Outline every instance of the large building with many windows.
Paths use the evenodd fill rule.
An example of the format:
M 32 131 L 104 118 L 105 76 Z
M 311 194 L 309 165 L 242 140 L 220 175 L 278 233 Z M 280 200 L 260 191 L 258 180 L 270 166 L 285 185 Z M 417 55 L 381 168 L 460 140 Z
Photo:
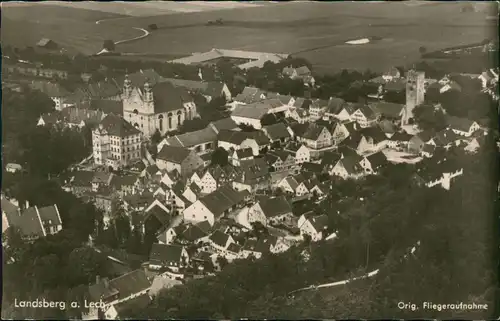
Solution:
M 141 159 L 141 145 L 142 135 L 141 131 L 136 128 L 126 121 L 120 116 L 112 114 L 108 114 L 101 122 L 98 127 L 94 129 L 92 134 L 93 140 L 93 155 L 95 164 L 100 165 L 109 166 L 115 169 L 135 163 Z
M 134 84 L 127 76 L 124 81 L 123 100 L 123 111 L 124 119 L 143 133 L 145 137 L 150 138 L 157 130 L 163 135 L 168 132 L 178 129 L 183 123 L 186 120 L 192 119 L 197 116 L 196 106 L 193 98 L 185 88 L 173 86 L 171 83 L 166 82 L 154 83 L 146 78 L 143 84 Z

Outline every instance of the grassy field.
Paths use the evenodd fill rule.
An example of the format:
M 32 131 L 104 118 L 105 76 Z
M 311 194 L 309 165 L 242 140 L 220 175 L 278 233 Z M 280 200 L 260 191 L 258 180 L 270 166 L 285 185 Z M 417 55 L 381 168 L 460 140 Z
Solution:
M 144 57 L 169 57 L 217 48 L 290 53 L 311 60 L 316 71 L 330 72 L 342 69 L 350 69 L 383 71 L 391 66 L 412 63 L 420 57 L 419 48 L 423 45 L 430 51 L 452 46 L 476 42 L 496 35 L 496 21 L 486 21 L 486 17 L 495 15 L 495 3 L 478 4 L 476 12 L 462 13 L 463 4 L 438 2 L 424 3 L 401 2 L 381 3 L 338 2 L 334 3 L 308 2 L 268 4 L 262 6 L 213 11 L 193 12 L 140 17 L 128 17 L 88 10 L 68 8 L 49 10 L 49 17 L 38 13 L 42 6 L 32 6 L 29 22 L 21 21 L 13 7 L 2 11 L 2 43 L 13 44 L 17 46 L 32 45 L 42 37 L 49 37 L 62 44 L 88 54 L 94 53 L 100 49 L 104 39 L 121 40 L 139 36 L 141 32 L 131 27 L 145 28 L 154 22 L 160 28 L 142 40 L 117 45 L 118 51 Z M 364 45 L 346 45 L 345 41 L 367 37 L 379 37 L 383 39 Z M 221 26 L 206 26 L 207 22 L 222 18 L 225 24 Z M 65 12 L 57 13 L 60 9 L 73 10 L 72 16 Z M 94 21 L 108 18 L 99 24 Z

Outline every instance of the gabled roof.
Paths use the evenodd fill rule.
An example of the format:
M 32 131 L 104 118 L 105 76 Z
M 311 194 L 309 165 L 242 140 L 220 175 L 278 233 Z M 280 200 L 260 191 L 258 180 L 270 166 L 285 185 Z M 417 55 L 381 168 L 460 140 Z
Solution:
M 173 262 L 180 262 L 182 255 L 183 246 L 154 243 L 152 246 L 149 257 L 150 262 L 154 264 L 160 264 L 164 262 L 168 263 Z
M 83 121 L 87 126 L 91 126 L 99 124 L 103 119 L 105 115 L 102 111 L 98 110 L 94 110 L 86 109 L 75 107 L 65 107 L 60 113 L 59 120 L 63 122 L 74 124 L 79 124 Z
M 233 117 L 238 117 L 254 119 L 259 120 L 270 111 L 272 107 L 266 104 L 261 104 L 260 102 L 258 103 L 251 104 L 245 105 L 237 105 L 230 115 Z
M 266 253 L 270 251 L 270 249 L 271 243 L 267 240 L 260 239 L 256 240 L 252 239 L 248 239 L 245 243 L 242 248 L 244 251 L 248 251 L 256 253 Z
M 249 158 L 253 158 L 253 152 L 252 148 L 247 148 L 243 149 L 240 149 L 235 151 L 236 155 L 237 155 L 238 159 Z
M 315 173 L 321 173 L 323 170 L 325 165 L 316 163 L 309 162 L 305 162 L 301 164 L 301 170 Z
M 117 84 L 114 80 L 105 80 L 99 82 L 90 84 L 86 87 L 82 89 L 90 99 L 99 99 L 117 96 L 121 94 L 121 86 Z
M 307 76 L 311 74 L 311 70 L 305 65 L 297 68 L 296 67 L 296 71 L 299 76 Z
M 103 112 L 104 114 L 108 114 L 112 113 L 116 115 L 123 115 L 123 102 L 121 101 L 109 100 L 104 100 L 94 99 L 90 101 L 90 104 L 89 108 L 93 110 L 99 110 Z
M 304 145 L 296 142 L 290 142 L 285 146 L 284 150 L 289 151 L 295 153 Z
M 55 42 L 48 38 L 42 38 L 42 39 L 38 41 L 36 45 L 42 47 L 44 47 L 50 44 L 51 43 L 56 44 Z
M 190 225 L 182 234 L 182 238 L 188 241 L 192 241 L 193 242 L 198 240 L 208 235 L 208 233 L 202 229 L 197 225 Z
M 448 115 L 446 118 L 446 120 L 450 128 L 457 130 L 459 130 L 465 132 L 469 132 L 470 127 L 473 125 L 474 121 L 466 118 L 462 118 Z
M 405 105 L 401 104 L 386 102 L 380 102 L 374 105 L 374 109 L 381 115 L 388 118 L 399 118 L 404 107 L 404 106 Z
M 161 113 L 173 111 L 183 109 L 185 103 L 192 102 L 194 101 L 192 96 L 188 92 L 187 90 L 181 87 L 174 87 L 172 84 L 164 82 L 165 83 L 159 83 L 153 86 L 152 90 L 154 103 L 154 109 L 155 113 Z
M 289 158 L 287 157 L 294 156 L 290 154 L 292 153 L 287 151 L 281 150 L 274 150 L 267 153 L 266 156 L 270 156 L 269 155 L 279 158 L 282 161 L 287 161 L 285 160 Z
M 361 168 L 359 164 L 359 158 L 351 155 L 349 155 L 345 157 L 339 160 L 339 161 L 347 172 L 350 174 L 356 174 L 360 172 Z
M 132 88 L 133 87 L 143 87 L 146 81 L 147 81 L 153 86 L 157 84 L 158 83 L 165 81 L 165 78 L 164 78 L 157 73 L 154 69 L 148 69 L 146 70 L 141 70 L 137 72 L 130 74 L 129 73 L 126 77 L 130 80 Z M 117 80 L 118 84 L 123 84 L 125 79 L 125 77 L 123 77 Z
M 413 136 L 403 131 L 404 132 L 397 132 L 392 136 L 391 136 L 390 140 L 395 141 L 399 141 L 408 142 Z
M 394 80 L 386 83 L 384 86 L 384 90 L 389 91 L 395 91 L 397 92 L 406 90 L 406 80 L 404 79 L 397 79 L 399 80 Z
M 359 111 L 368 119 L 375 118 L 376 116 L 376 110 L 373 108 L 367 105 L 361 104 L 357 104 L 357 110 L 361 110 Z
M 303 138 L 313 140 L 315 141 L 319 139 L 321 133 L 326 130 L 327 132 L 328 130 L 323 126 L 319 126 L 313 123 L 309 125 L 306 131 L 303 135 L 301 135 Z
M 141 133 L 139 130 L 126 121 L 120 116 L 112 114 L 108 114 L 99 124 L 99 130 L 106 130 L 109 135 L 114 136 L 122 137 L 127 137 L 133 135 L 137 135 Z
M 288 130 L 286 125 L 280 122 L 272 125 L 264 126 L 264 129 L 268 136 L 271 140 L 276 140 L 286 138 L 290 138 L 291 136 L 290 132 Z
M 261 98 L 261 95 L 267 96 L 265 91 L 255 87 L 248 87 L 248 86 L 243 89 L 243 91 L 234 98 L 234 101 L 241 102 L 247 104 L 249 104 L 263 100 L 263 98 Z
M 434 138 L 435 143 L 439 146 L 445 146 L 461 138 L 462 137 L 457 134 L 456 134 L 450 129 L 446 129 L 437 133 Z
M 229 251 L 233 253 L 237 253 L 236 254 L 240 252 L 242 248 L 241 246 L 235 243 L 230 243 L 227 249 L 227 251 Z
M 116 278 L 109 281 L 109 287 L 116 290 L 119 295 L 119 299 L 123 299 L 147 289 L 151 286 L 151 282 L 148 279 L 144 270 L 142 268 Z
M 145 168 L 146 172 L 150 175 L 154 175 L 160 171 L 160 170 L 156 164 L 154 164 L 149 166 Z
M 240 145 L 244 140 L 248 138 L 248 133 L 244 132 L 228 130 L 222 130 L 217 134 L 217 139 L 220 141 L 228 142 L 236 145 Z
M 173 146 L 184 147 L 189 148 L 197 145 L 216 141 L 217 135 L 215 131 L 210 127 L 206 127 L 206 128 L 192 132 L 185 133 L 180 135 L 176 135 L 172 137 L 167 138 L 168 145 Z
M 287 182 L 291 189 L 295 191 L 300 184 L 299 184 L 295 178 L 296 177 L 293 177 L 290 176 L 285 178 L 286 182 Z
M 301 137 L 306 133 L 310 126 L 308 123 L 302 123 L 304 124 L 298 123 L 294 123 L 296 124 L 292 124 L 290 127 L 295 136 Z
M 262 210 L 265 216 L 269 218 L 270 217 L 278 216 L 289 213 L 292 213 L 292 209 L 291 205 L 283 195 L 279 197 L 269 198 L 261 200 L 259 203 Z
M 221 131 L 222 130 L 233 130 L 238 129 L 238 125 L 236 124 L 232 118 L 228 117 L 229 118 L 226 118 L 211 122 L 210 125 L 217 133 Z
M 221 187 L 215 191 L 203 197 L 199 200 L 210 212 L 214 214 L 215 217 L 220 217 L 223 213 L 244 200 L 249 194 L 246 190 L 241 192 L 235 191 L 230 185 L 226 185 Z
M 321 216 L 317 216 L 309 217 L 308 220 L 315 229 L 318 233 L 319 232 L 328 227 L 328 216 L 326 215 L 319 215 Z
M 43 225 L 46 226 L 53 226 L 62 225 L 62 223 L 58 210 L 57 205 L 52 205 L 50 206 L 42 207 L 38 209 L 39 215 Z
M 173 78 L 163 78 L 162 81 L 168 82 L 177 87 L 183 87 L 191 91 L 196 92 L 212 97 L 218 97 L 222 96 L 222 91 L 224 86 L 224 82 L 208 81 L 210 82 L 204 81 L 197 81 L 181 79 Z
M 154 216 L 163 226 L 168 225 L 171 221 L 172 217 L 170 213 L 169 212 L 164 210 L 161 206 L 156 205 L 152 207 L 145 213 L 144 221 L 146 221 L 149 217 Z
M 88 186 L 90 187 L 94 176 L 94 172 L 90 171 L 74 171 L 70 173 L 71 179 L 71 185 L 76 186 Z
M 328 102 L 328 112 L 335 115 L 340 113 L 344 107 L 345 106 L 345 102 L 343 99 L 335 97 L 331 97 Z
M 222 247 L 226 246 L 228 240 L 230 236 L 231 235 L 226 234 L 219 230 L 215 230 L 214 232 L 209 238 L 212 242 Z
M 181 164 L 190 154 L 191 152 L 192 151 L 186 148 L 166 145 L 164 145 L 159 153 L 158 152 L 157 158 L 163 160 L 174 163 L 179 164 Z
M 321 163 L 323 166 L 328 165 L 335 165 L 341 157 L 341 155 L 337 153 L 329 151 L 324 153 L 323 154 L 321 157 Z
M 248 184 L 252 184 L 257 183 L 266 179 L 270 178 L 269 169 L 268 165 L 264 158 L 253 158 L 255 159 L 243 160 L 240 162 L 240 166 L 242 173 L 238 180 L 244 183 Z
M 208 235 L 212 228 L 212 227 L 208 221 L 203 221 L 195 224 L 195 225 L 205 233 Z
M 362 130 L 361 129 L 361 133 L 366 139 L 368 138 L 372 138 L 375 144 L 379 143 L 388 139 L 383 132 L 379 127 L 369 127 Z
M 386 157 L 384 153 L 380 152 L 378 152 L 371 155 L 366 157 L 366 158 L 370 163 L 373 170 L 375 170 L 383 166 L 387 165 L 388 162 Z
M 427 142 L 428 141 L 435 136 L 436 133 L 433 129 L 429 130 L 423 131 L 415 135 L 416 136 L 422 140 L 423 142 Z
M 2 212 L 8 213 L 8 214 L 12 213 L 16 215 L 17 216 L 19 208 L 19 207 L 15 205 L 11 202 L 8 200 L 2 195 L 1 198 L 1 208 Z
M 436 149 L 435 145 L 429 144 L 424 144 L 423 149 L 422 147 L 422 152 L 429 153 L 431 154 L 434 153 L 435 149 Z

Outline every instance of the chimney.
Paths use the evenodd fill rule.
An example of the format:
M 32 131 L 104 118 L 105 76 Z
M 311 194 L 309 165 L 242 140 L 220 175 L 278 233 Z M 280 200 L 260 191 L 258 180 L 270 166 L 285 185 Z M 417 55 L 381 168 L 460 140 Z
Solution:
M 26 200 L 25 203 L 25 207 L 26 209 L 30 207 L 30 204 L 28 200 Z
M 109 282 L 108 278 L 103 278 L 103 282 L 106 289 L 109 288 Z

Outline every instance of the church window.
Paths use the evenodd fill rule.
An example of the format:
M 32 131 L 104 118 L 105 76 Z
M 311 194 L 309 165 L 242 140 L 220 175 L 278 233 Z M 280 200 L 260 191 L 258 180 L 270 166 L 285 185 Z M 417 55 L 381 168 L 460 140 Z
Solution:
M 136 109 L 134 109 L 133 113 L 137 115 L 138 114 L 138 110 Z
M 172 117 L 170 114 L 168 117 L 168 127 L 171 128 L 172 128 Z
M 160 132 L 163 132 L 163 115 L 159 115 L 158 117 L 159 121 L 159 128 Z

